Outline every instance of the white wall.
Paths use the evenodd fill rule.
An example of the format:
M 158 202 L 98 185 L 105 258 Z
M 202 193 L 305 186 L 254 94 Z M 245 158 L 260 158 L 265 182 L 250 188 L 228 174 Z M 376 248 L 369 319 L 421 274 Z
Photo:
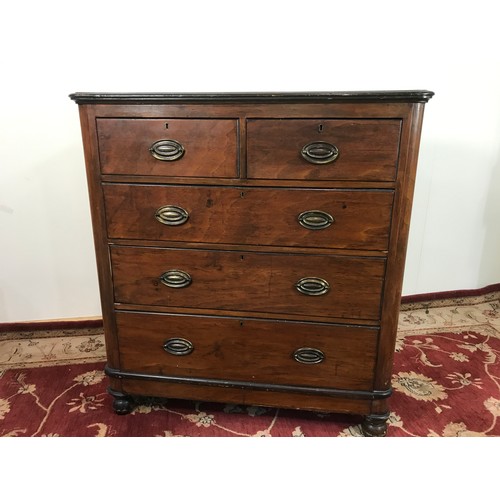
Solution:
M 100 310 L 77 106 L 66 95 L 76 91 L 257 91 L 428 89 L 437 92 L 426 108 L 404 287 L 404 294 L 472 288 L 500 282 L 500 223 L 500 61 L 493 1 L 457 2 L 336 1 L 278 2 L 255 0 L 243 3 L 224 1 L 109 1 L 64 2 L 31 0 L 3 5 L 0 17 L 0 98 L 0 322 L 100 315 Z

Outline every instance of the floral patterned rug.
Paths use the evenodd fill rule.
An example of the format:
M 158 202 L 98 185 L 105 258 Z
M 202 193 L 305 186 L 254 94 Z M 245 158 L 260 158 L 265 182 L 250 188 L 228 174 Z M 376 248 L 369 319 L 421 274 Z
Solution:
M 110 397 L 106 391 L 107 382 L 103 371 L 105 355 L 102 331 L 97 328 L 80 331 L 5 333 L 0 335 L 0 436 L 238 436 L 339 437 L 360 436 L 360 418 L 353 416 L 268 408 L 175 400 L 143 400 L 129 416 L 118 416 L 112 410 Z M 500 292 L 493 292 L 482 296 L 404 304 L 401 309 L 395 359 L 388 436 L 500 436 Z

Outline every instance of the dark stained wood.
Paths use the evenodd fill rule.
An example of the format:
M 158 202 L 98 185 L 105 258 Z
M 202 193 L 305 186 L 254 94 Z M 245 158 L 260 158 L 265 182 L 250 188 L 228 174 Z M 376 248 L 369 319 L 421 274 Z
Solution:
M 290 392 L 286 393 L 266 390 L 258 390 L 176 383 L 128 379 L 122 379 L 123 389 L 127 394 L 141 396 L 155 396 L 203 401 L 209 401 L 225 403 L 233 403 L 243 405 L 254 405 L 285 408 L 324 411 L 329 412 L 366 414 L 370 412 L 371 400 L 336 397 L 317 395 L 310 395 Z
M 366 416 L 363 421 L 361 426 L 364 435 L 368 437 L 384 437 L 387 432 L 387 421 L 389 417 L 389 412 L 384 414 L 371 414 Z
M 188 242 L 199 242 L 265 246 L 269 245 L 324 248 L 347 248 L 359 250 L 386 250 L 388 245 L 388 232 L 391 216 L 393 191 L 385 191 L 278 189 L 163 186 L 144 186 L 117 184 L 104 184 L 103 189 L 106 203 L 108 236 L 112 238 Z M 189 213 L 189 220 L 182 225 L 170 226 L 158 222 L 154 216 L 158 208 L 167 205 L 181 207 Z M 298 216 L 308 210 L 319 210 L 332 215 L 334 221 L 330 226 L 320 230 L 304 228 L 298 221 Z
M 94 107 L 90 105 L 82 105 L 79 110 L 86 169 L 92 225 L 99 285 L 107 359 L 115 366 L 119 364 L 119 358 L 113 304 L 113 290 L 111 272 L 109 264 L 109 252 L 106 239 L 106 220 L 103 197 L 99 176 L 98 148 L 95 127 Z M 120 381 L 113 381 L 115 390 L 120 390 Z
M 341 389 L 372 390 L 378 330 L 358 327 L 340 327 L 303 323 L 232 318 L 184 316 L 169 316 L 153 314 L 117 313 L 118 332 L 120 337 L 120 354 L 122 370 L 157 375 L 173 375 L 191 377 L 203 377 L 210 372 L 211 378 L 219 379 L 305 386 L 327 387 Z M 321 350 L 325 357 L 322 362 L 315 364 L 302 364 L 293 359 L 293 351 L 305 347 L 311 347 Z M 194 348 L 189 355 L 173 355 L 164 351 L 163 344 L 168 338 L 182 338 L 191 342 Z
M 101 178 L 104 183 L 150 184 L 212 186 L 214 186 L 214 178 L 190 177 L 180 177 L 160 175 L 132 175 L 110 174 L 102 174 Z M 395 186 L 395 181 L 356 181 L 355 185 L 344 180 L 315 180 L 309 179 L 307 182 L 307 188 L 336 189 L 373 189 L 382 190 L 386 189 L 393 190 Z M 241 187 L 277 187 L 304 188 L 304 181 L 293 179 L 247 179 L 242 177 L 233 179 L 225 178 L 217 178 L 216 186 Z
M 366 435 L 385 435 L 387 428 L 391 373 L 424 103 L 432 97 L 432 91 L 192 94 L 149 94 L 77 93 L 70 96 L 79 103 L 103 313 L 111 394 L 115 396 L 115 411 L 126 414 L 132 407 L 132 396 L 157 396 L 362 414 L 366 417 L 361 427 Z M 340 156 L 331 164 L 313 166 L 299 154 L 305 144 L 320 141 L 335 144 Z M 186 149 L 181 159 L 170 162 L 155 160 L 148 149 L 156 140 L 180 141 Z M 315 231 L 299 226 L 296 215 L 308 209 L 330 213 L 336 220 L 329 228 Z M 190 213 L 186 224 L 167 227 L 156 221 L 153 214 L 161 205 L 181 206 Z M 331 287 L 325 295 L 304 296 L 294 286 L 303 277 L 326 280 Z M 171 270 L 188 272 L 191 283 L 185 288 L 169 288 L 160 282 L 161 274 Z M 315 350 L 308 353 L 325 358 L 317 365 L 298 364 L 291 355 L 300 346 Z M 186 339 L 168 348 L 195 348 L 188 356 L 175 356 L 161 347 L 168 338 Z
M 398 102 L 383 103 L 369 102 L 361 104 L 352 102 L 334 102 L 330 104 L 320 103 L 243 103 L 235 102 L 230 105 L 222 105 L 218 103 L 193 103 L 188 106 L 181 103 L 170 103 L 140 104 L 115 102 L 111 104 L 97 104 L 100 118 L 140 119 L 164 119 L 165 117 L 183 119 L 228 119 L 233 120 L 238 117 L 241 124 L 249 119 L 261 118 L 266 119 L 316 119 L 320 118 L 325 119 L 377 119 L 394 119 L 398 120 L 405 119 L 411 111 L 413 104 L 408 102 Z
M 372 401 L 371 409 L 370 414 L 373 415 L 390 415 L 390 409 L 389 405 L 390 399 L 386 398 L 380 398 Z M 390 385 L 383 390 L 392 389 Z
M 402 133 L 404 147 L 401 154 L 394 205 L 394 210 L 397 215 L 394 219 L 391 228 L 390 256 L 388 260 L 386 280 L 384 288 L 383 312 L 381 320 L 381 324 L 384 334 L 379 346 L 378 366 L 375 381 L 376 387 L 381 390 L 390 387 L 394 353 L 394 347 L 396 340 L 404 272 L 409 231 L 420 138 L 424 108 L 423 104 L 416 104 L 407 120 L 405 121 Z
M 380 298 L 385 268 L 385 259 L 342 257 L 323 255 L 288 255 L 254 252 L 241 252 L 165 249 L 113 246 L 111 252 L 116 302 L 138 304 L 193 308 L 266 312 L 294 315 L 378 319 L 380 314 Z M 295 290 L 295 284 L 304 277 L 318 277 L 327 281 L 331 288 L 329 292 L 318 296 L 307 296 Z M 185 288 L 171 288 L 160 283 L 160 275 L 169 270 L 181 270 L 191 275 L 192 283 Z
M 264 179 L 344 180 L 357 181 L 391 181 L 395 179 L 399 145 L 399 137 L 401 124 L 399 120 L 330 120 L 319 117 L 315 119 L 301 120 L 292 119 L 272 120 L 267 119 L 249 120 L 247 124 L 247 170 L 249 178 Z M 319 141 L 338 147 L 339 157 L 331 163 L 315 165 L 302 158 L 300 152 L 305 145 Z
M 105 373 L 112 379 L 130 379 L 139 380 L 145 382 L 158 382 L 184 384 L 208 387 L 222 387 L 226 389 L 247 389 L 259 391 L 266 391 L 292 393 L 299 395 L 311 395 L 370 400 L 374 402 L 387 399 L 392 393 L 392 389 L 382 391 L 360 390 L 331 388 L 325 387 L 256 382 L 248 380 L 241 381 L 230 379 L 185 376 L 154 374 L 149 374 L 142 372 L 136 372 L 116 370 L 106 364 Z M 188 342 L 184 339 L 170 339 L 166 342 L 166 346 L 171 345 L 174 341 L 178 344 Z M 311 348 L 302 348 L 305 349 L 311 350 Z
M 231 244 L 227 243 L 223 244 L 206 242 L 180 242 L 168 240 L 168 248 L 182 248 L 212 250 L 220 250 L 222 246 L 224 250 L 233 251 L 248 251 L 252 245 L 259 250 L 274 253 L 290 253 L 290 246 L 235 244 Z M 362 257 L 386 257 L 389 250 L 364 250 L 349 248 L 331 248 L 320 250 L 331 255 Z M 135 246 L 139 243 L 137 239 L 109 238 L 109 244 L 131 246 Z M 293 246 L 293 252 L 297 253 L 314 255 L 318 253 L 318 247 L 313 247 Z M 159 244 L 166 245 L 158 240 L 149 240 L 143 239 L 139 241 L 141 247 L 158 247 Z
M 113 408 L 115 412 L 119 415 L 125 415 L 130 413 L 134 408 L 134 402 L 133 398 L 117 390 L 111 389 L 113 388 L 108 388 L 108 393 L 113 396 Z
M 184 177 L 237 177 L 238 154 L 237 145 L 237 121 L 229 119 L 212 120 L 182 119 L 172 119 L 167 116 L 161 119 L 141 119 L 127 120 L 98 118 L 97 123 L 101 172 L 107 174 L 169 175 Z M 156 159 L 150 152 L 151 145 L 160 140 L 175 140 L 185 148 L 185 154 L 175 161 L 164 161 Z
M 426 102 L 435 94 L 427 90 L 386 90 L 384 91 L 357 91 L 335 92 L 304 92 L 252 93 L 238 92 L 232 93 L 100 93 L 79 92 L 70 94 L 70 98 L 80 104 L 95 103 L 171 103 L 177 102 L 186 103 L 202 102 L 207 103 L 235 103 L 247 102 L 256 103 L 290 102 L 307 103 L 320 102 L 324 103 L 341 102 Z
M 251 314 L 251 317 L 258 319 L 272 320 L 273 319 L 280 320 L 287 316 L 283 314 L 268 312 L 259 312 L 253 311 L 249 314 L 248 311 L 230 310 L 210 309 L 190 308 L 187 312 L 185 307 L 165 306 L 158 305 L 130 304 L 115 303 L 115 310 L 118 311 L 154 312 L 171 314 L 184 314 L 188 313 L 194 315 L 222 315 L 232 317 L 239 317 Z M 326 320 L 330 324 L 378 327 L 380 322 L 376 319 L 351 318 L 330 316 L 326 319 L 325 316 L 316 316 L 312 315 L 307 317 L 307 322 L 325 323 Z M 300 316 L 296 318 L 289 319 L 305 319 Z

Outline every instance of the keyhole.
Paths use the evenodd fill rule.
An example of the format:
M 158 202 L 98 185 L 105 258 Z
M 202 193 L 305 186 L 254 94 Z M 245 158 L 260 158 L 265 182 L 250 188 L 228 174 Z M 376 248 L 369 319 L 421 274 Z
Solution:
M 165 128 L 168 129 L 169 127 L 168 121 L 166 124 L 165 122 Z
M 318 131 L 320 134 L 323 130 L 323 124 L 319 124 L 318 127 Z

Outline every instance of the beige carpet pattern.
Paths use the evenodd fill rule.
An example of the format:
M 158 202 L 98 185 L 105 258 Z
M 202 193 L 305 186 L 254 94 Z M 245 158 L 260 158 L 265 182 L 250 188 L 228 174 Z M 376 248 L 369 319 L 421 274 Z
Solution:
M 103 328 L 85 328 L 79 329 L 47 330 L 28 332 L 12 332 L 0 333 L 0 372 L 10 369 L 23 368 L 31 368 L 47 366 L 78 364 L 102 361 L 106 360 Z

